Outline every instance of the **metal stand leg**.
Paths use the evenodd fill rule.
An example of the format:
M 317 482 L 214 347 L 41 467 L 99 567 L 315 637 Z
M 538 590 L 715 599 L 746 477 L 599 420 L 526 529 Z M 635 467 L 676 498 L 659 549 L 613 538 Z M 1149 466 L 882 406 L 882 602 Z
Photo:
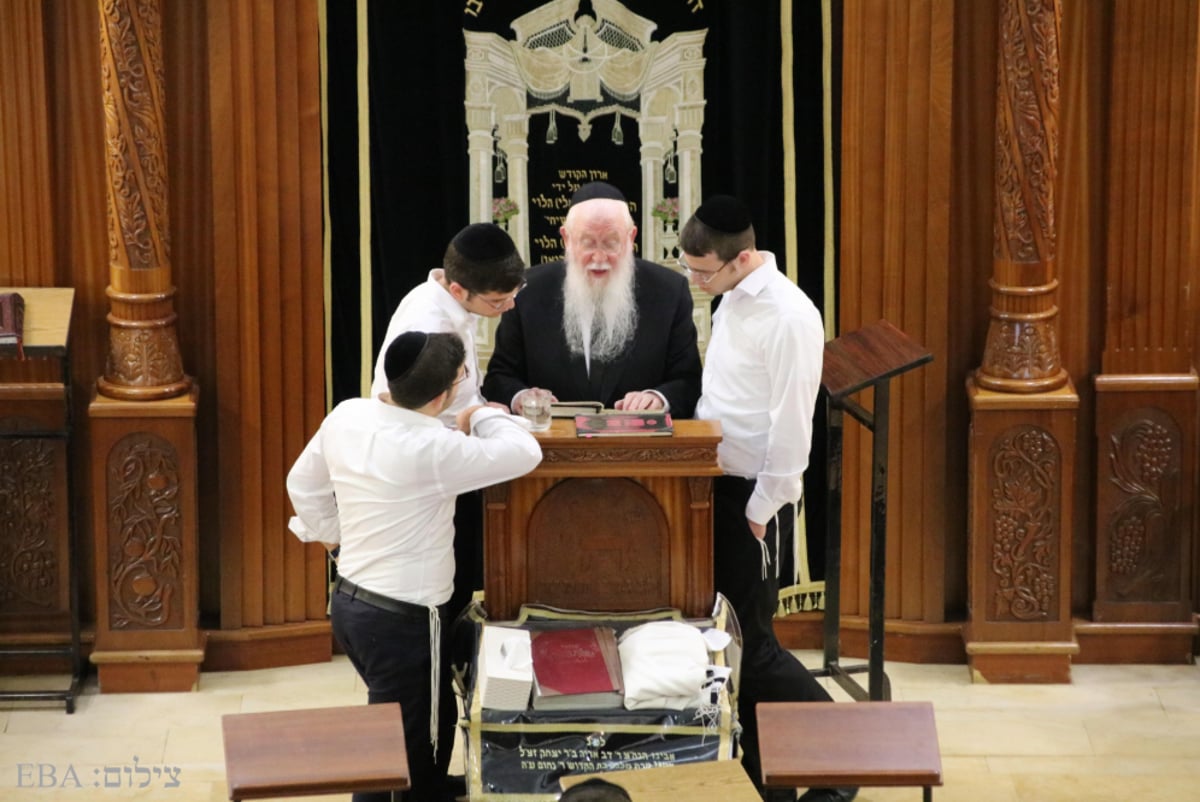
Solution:
M 878 701 L 891 699 L 890 682 L 884 672 L 884 617 L 886 550 L 886 528 L 889 384 L 885 379 L 874 385 L 875 397 L 874 413 L 868 412 L 849 399 L 828 400 L 828 473 L 825 572 L 824 667 L 813 675 L 831 677 L 856 701 Z M 869 647 L 867 664 L 848 667 L 840 666 L 840 606 L 842 467 L 845 410 L 873 433 L 869 607 Z M 868 671 L 868 689 L 864 689 L 851 675 Z

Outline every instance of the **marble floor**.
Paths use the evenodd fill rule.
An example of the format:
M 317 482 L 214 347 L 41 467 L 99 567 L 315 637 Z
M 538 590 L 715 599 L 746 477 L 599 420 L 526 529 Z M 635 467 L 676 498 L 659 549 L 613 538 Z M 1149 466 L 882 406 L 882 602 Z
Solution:
M 972 685 L 965 665 L 886 664 L 896 700 L 931 700 L 934 705 L 946 784 L 932 793 L 935 802 L 1126 802 L 1137 799 L 1193 801 L 1200 799 L 1200 666 L 1075 666 L 1071 685 Z M 183 694 L 98 694 L 93 678 L 78 702 L 76 714 L 66 715 L 61 704 L 0 701 L 0 801 L 13 802 L 164 800 L 168 802 L 215 802 L 226 799 L 220 717 L 228 713 L 365 703 L 365 690 L 347 661 L 339 656 L 332 663 L 258 671 L 202 673 L 198 692 Z M 920 789 L 862 789 L 860 802 L 919 801 Z M 47 686 L 47 678 L 0 677 L 0 689 Z M 808 666 L 820 664 L 818 652 L 797 652 Z M 835 685 L 830 690 L 838 700 L 849 698 Z M 308 799 L 346 800 L 348 795 Z

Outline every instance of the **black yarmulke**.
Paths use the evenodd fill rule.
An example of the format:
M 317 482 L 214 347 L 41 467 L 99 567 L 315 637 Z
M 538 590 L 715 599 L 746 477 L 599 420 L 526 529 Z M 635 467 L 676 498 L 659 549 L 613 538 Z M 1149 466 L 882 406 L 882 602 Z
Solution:
M 404 374 L 414 365 L 426 343 L 428 338 L 427 333 L 416 331 L 409 331 L 401 334 L 389 345 L 385 355 L 384 364 L 385 375 L 389 383 Z
M 714 195 L 703 202 L 694 213 L 695 217 L 710 228 L 718 232 L 734 234 L 743 232 L 752 227 L 752 219 L 748 208 L 738 199 L 728 195 Z
M 598 199 L 605 199 L 616 200 L 624 203 L 628 201 L 622 192 L 614 186 L 605 182 L 597 181 L 582 185 L 573 195 L 570 202 L 571 207 L 583 202 Z
M 484 262 L 500 260 L 515 254 L 517 249 L 509 235 L 500 227 L 492 223 L 474 223 L 467 226 L 455 235 L 451 244 L 464 258 L 476 262 Z

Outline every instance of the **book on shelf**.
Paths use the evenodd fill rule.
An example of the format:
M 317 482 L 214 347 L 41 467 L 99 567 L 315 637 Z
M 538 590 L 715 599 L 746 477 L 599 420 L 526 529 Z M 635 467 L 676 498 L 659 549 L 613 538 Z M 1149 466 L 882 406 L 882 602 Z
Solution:
M 614 410 L 595 414 L 578 415 L 575 419 L 577 437 L 624 436 L 669 436 L 673 434 L 673 425 L 670 413 L 654 411 L 630 412 Z
M 587 710 L 623 707 L 624 695 L 619 654 L 615 631 L 610 627 L 596 626 L 564 629 L 535 630 L 531 634 L 531 650 L 533 670 L 533 709 L 538 710 Z
M 579 415 L 590 414 L 599 414 L 603 409 L 602 403 L 598 401 L 556 401 L 551 403 L 551 417 L 556 418 L 573 418 Z
M 23 358 L 24 299 L 19 293 L 13 292 L 0 293 L 0 345 L 15 345 Z

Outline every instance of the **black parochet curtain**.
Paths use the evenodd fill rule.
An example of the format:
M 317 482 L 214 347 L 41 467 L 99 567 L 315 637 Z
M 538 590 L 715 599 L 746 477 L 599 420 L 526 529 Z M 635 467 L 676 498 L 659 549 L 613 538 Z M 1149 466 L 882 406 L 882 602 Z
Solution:
M 541 0 L 400 3 L 393 0 L 357 0 L 366 5 L 368 23 L 371 219 L 371 361 L 397 303 L 438 264 L 450 238 L 469 221 L 464 29 L 487 30 L 512 39 L 506 22 L 545 3 Z M 742 198 L 752 210 L 759 247 L 775 252 L 785 265 L 783 106 L 781 78 L 780 0 L 625 0 L 624 6 L 659 23 L 652 37 L 659 41 L 674 32 L 706 28 L 702 196 L 725 192 Z M 333 402 L 360 395 L 362 314 L 360 278 L 356 3 L 334 0 L 327 5 L 328 175 L 331 210 L 332 331 L 330 345 Z M 820 0 L 798 0 L 792 3 L 795 181 L 798 283 L 820 308 L 824 304 L 824 149 L 822 115 L 822 32 Z M 822 577 L 825 484 L 824 403 L 821 399 L 805 493 L 810 557 L 814 578 Z M 637 165 L 637 120 L 626 118 L 623 127 L 627 156 Z M 544 141 L 546 118 L 542 114 L 530 120 L 530 141 Z M 593 147 L 612 148 L 607 122 L 589 140 Z M 839 41 L 839 2 L 834 1 L 833 42 Z M 834 97 L 838 97 L 838 51 L 833 51 Z M 838 112 L 835 103 L 833 161 L 837 165 Z M 621 186 L 628 198 L 638 198 L 639 186 Z M 566 128 L 559 142 L 574 141 L 573 129 Z M 530 181 L 535 169 L 531 145 Z

